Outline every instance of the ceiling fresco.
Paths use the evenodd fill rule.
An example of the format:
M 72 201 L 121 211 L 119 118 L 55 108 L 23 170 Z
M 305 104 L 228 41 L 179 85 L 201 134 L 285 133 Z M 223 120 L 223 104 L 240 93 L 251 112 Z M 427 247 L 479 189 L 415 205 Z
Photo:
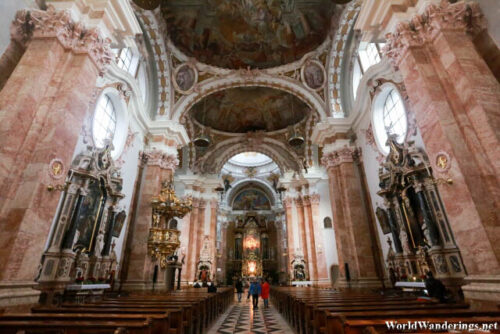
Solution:
M 293 62 L 316 48 L 325 40 L 331 25 L 331 20 L 335 12 L 336 5 L 330 0 L 162 0 L 161 5 L 162 16 L 166 22 L 169 37 L 176 46 L 189 57 L 193 57 L 201 62 L 219 67 L 235 69 L 242 68 L 268 68 Z
M 290 94 L 280 90 L 264 87 L 239 87 L 225 90 L 211 94 L 201 101 L 194 105 L 190 111 L 190 115 L 195 118 L 198 122 L 215 130 L 232 133 L 242 133 L 258 131 L 276 131 L 297 123 L 304 119 L 308 113 L 309 108 L 306 104 L 296 97 Z

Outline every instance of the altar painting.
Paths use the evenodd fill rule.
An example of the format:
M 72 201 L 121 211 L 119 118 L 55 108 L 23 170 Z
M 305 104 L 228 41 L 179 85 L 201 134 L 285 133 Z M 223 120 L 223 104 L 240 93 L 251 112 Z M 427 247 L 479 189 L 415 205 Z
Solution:
M 264 193 L 258 190 L 254 189 L 246 189 L 237 195 L 233 203 L 233 210 L 271 210 L 271 205 L 268 198 L 264 194 Z

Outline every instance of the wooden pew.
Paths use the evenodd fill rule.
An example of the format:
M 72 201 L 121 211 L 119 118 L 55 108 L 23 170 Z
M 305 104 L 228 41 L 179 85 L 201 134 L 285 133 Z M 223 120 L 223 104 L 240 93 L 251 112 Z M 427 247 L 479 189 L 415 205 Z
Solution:
M 475 323 L 483 321 L 493 323 L 493 319 L 500 320 L 500 314 L 499 310 L 472 311 L 467 304 L 441 304 L 431 301 L 418 301 L 413 297 L 384 296 L 376 294 L 342 293 L 330 290 L 310 288 L 303 289 L 291 288 L 271 288 L 271 298 L 273 302 L 288 321 L 299 333 L 368 333 L 387 332 L 385 321 L 389 319 L 397 319 L 401 322 L 432 319 L 436 322 L 450 321 L 450 317 L 463 323 Z
M 91 320 L 77 321 L 73 320 L 69 321 L 63 320 L 41 319 L 34 319 L 28 318 L 23 320 L 0 320 L 0 332 L 3 334 L 16 334 L 20 331 L 29 331 L 29 333 L 52 333 L 77 334 L 86 334 L 90 333 L 97 334 L 152 334 L 152 321 L 148 319 L 147 321 L 137 320 L 122 321 L 115 319 L 110 321 L 106 320 Z

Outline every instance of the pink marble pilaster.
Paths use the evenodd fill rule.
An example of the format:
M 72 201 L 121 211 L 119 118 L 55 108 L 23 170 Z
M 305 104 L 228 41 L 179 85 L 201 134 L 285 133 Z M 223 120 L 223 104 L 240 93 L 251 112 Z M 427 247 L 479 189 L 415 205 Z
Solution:
M 500 90 L 498 82 L 474 47 L 470 37 L 485 28 L 478 4 L 459 2 L 453 5 L 443 2 L 440 6 L 430 5 L 423 14 L 414 17 L 411 24 L 400 23 L 393 34 L 388 35 L 386 53 L 401 72 L 413 111 L 429 156 L 432 163 L 441 150 L 447 152 L 450 157 L 450 169 L 444 174 L 435 170 L 436 177 L 451 178 L 454 184 L 450 186 L 440 186 L 440 194 L 445 206 L 449 221 L 469 275 L 500 275 L 500 145 L 499 141 L 500 125 Z
M 48 165 L 53 158 L 61 159 L 65 166 L 69 166 L 85 115 L 89 112 L 88 108 L 98 76 L 110 59 L 109 41 L 102 40 L 95 29 L 86 29 L 80 24 L 72 21 L 68 12 L 57 12 L 51 8 L 46 11 L 31 11 L 30 24 L 26 24 L 27 11 L 19 11 L 12 26 L 12 39 L 26 50 L 0 92 L 0 136 L 3 140 L 0 148 L 0 228 L 3 232 L 0 238 L 0 274 L 2 280 L 33 280 L 58 202 L 59 192 L 47 192 L 47 186 L 55 182 L 48 175 Z

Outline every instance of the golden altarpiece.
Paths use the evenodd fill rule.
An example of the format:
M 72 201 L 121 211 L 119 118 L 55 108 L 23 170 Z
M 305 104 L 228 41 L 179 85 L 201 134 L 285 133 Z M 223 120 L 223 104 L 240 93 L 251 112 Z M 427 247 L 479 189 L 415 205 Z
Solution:
M 59 301 L 66 287 L 78 281 L 88 280 L 93 281 L 105 281 L 115 274 L 116 266 L 116 255 L 113 250 L 114 246 L 113 237 L 118 238 L 121 232 L 126 216 L 125 211 L 118 209 L 118 203 L 125 196 L 121 193 L 122 187 L 122 179 L 118 170 L 115 166 L 110 153 L 111 149 L 107 147 L 100 149 L 89 146 L 84 152 L 76 156 L 68 172 L 65 184 L 55 187 L 61 191 L 60 203 L 54 219 L 55 223 L 49 237 L 47 248 L 43 254 L 39 273 L 36 280 L 39 284 L 38 288 L 42 291 L 41 302 L 50 303 Z M 48 189 L 54 191 L 53 186 Z
M 228 260 L 226 269 L 230 279 L 240 277 L 246 280 L 255 277 L 268 277 L 274 280 L 278 281 L 277 245 L 276 228 L 274 222 L 269 220 L 265 215 L 261 215 L 256 212 L 249 211 L 236 219 L 229 231 L 228 241 Z
M 399 144 L 393 136 L 389 136 L 388 143 L 390 151 L 385 161 L 379 171 L 379 185 L 381 189 L 378 193 L 384 200 L 384 205 L 376 210 L 377 217 L 384 234 L 392 235 L 394 250 L 389 239 L 390 247 L 389 253 L 387 258 L 388 266 L 392 279 L 413 281 L 421 279 L 427 271 L 431 271 L 449 287 L 458 287 L 465 275 L 464 267 L 459 250 L 456 246 L 438 190 L 438 184 L 445 186 L 451 186 L 452 181 L 433 178 L 432 169 L 427 156 L 423 150 L 417 149 L 413 142 Z

